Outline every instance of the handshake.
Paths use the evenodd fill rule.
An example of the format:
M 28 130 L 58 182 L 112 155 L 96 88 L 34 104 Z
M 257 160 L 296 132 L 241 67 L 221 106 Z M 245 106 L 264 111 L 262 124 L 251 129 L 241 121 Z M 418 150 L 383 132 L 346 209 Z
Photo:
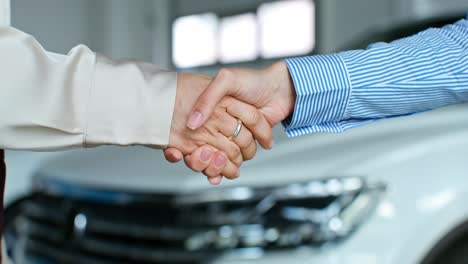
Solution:
M 202 172 L 207 176 L 210 183 L 215 185 L 220 183 L 223 176 L 230 179 L 234 179 L 240 176 L 239 169 L 243 162 L 251 159 L 255 156 L 257 149 L 257 141 L 264 149 L 271 149 L 273 145 L 273 137 L 272 128 L 291 114 L 294 108 L 296 97 L 295 91 L 286 65 L 282 62 L 278 62 L 269 67 L 261 70 L 235 69 L 221 69 L 214 79 L 207 76 L 195 74 L 178 74 L 177 92 L 168 148 L 164 150 L 165 158 L 171 162 L 177 162 L 183 159 L 188 167 L 197 172 Z

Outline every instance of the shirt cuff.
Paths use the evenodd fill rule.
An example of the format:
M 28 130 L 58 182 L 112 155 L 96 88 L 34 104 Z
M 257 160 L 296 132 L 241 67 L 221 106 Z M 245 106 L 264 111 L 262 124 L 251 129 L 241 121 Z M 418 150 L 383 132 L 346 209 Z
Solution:
M 164 148 L 168 143 L 175 101 L 177 80 L 176 73 L 165 71 L 151 64 L 130 62 L 115 62 L 98 54 L 95 69 L 94 83 L 90 93 L 88 112 L 88 122 L 84 141 L 86 147 L 109 144 L 125 146 L 132 145 L 142 145 L 159 148 Z
M 346 67 L 341 57 L 335 54 L 329 55 L 321 55 L 288 59 L 285 60 L 294 84 L 296 92 L 296 102 L 293 114 L 282 122 L 289 136 L 298 136 L 313 132 L 342 132 L 343 129 L 338 121 L 344 118 L 349 100 L 351 95 L 351 85 Z

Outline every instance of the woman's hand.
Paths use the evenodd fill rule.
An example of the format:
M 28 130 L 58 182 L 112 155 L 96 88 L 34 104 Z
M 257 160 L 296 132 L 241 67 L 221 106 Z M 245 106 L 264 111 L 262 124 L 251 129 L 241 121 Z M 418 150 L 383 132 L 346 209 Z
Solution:
M 215 183 L 221 174 L 231 179 L 239 177 L 239 168 L 244 160 L 252 159 L 256 152 L 256 138 L 265 147 L 269 146 L 272 139 L 272 130 L 266 119 L 259 112 L 256 108 L 233 98 L 226 97 L 218 105 L 211 116 L 203 126 L 195 130 L 187 128 L 186 123 L 190 112 L 196 100 L 211 82 L 209 77 L 193 74 L 180 74 L 178 78 L 178 86 L 175 109 L 171 129 L 169 146 L 165 151 L 166 158 L 170 161 L 179 161 L 184 154 L 186 164 L 195 171 L 202 171 L 210 178 L 210 182 Z M 244 123 L 239 135 L 231 140 L 229 138 L 238 127 L 238 119 Z

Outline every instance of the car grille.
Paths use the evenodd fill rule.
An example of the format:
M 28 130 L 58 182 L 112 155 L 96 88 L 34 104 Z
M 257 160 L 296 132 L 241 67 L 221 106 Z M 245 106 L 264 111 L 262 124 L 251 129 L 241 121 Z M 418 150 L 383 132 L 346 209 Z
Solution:
M 309 185 L 293 185 L 283 188 L 246 188 L 240 187 L 223 190 L 209 190 L 205 192 L 175 196 L 170 194 L 147 194 L 93 189 L 44 179 L 36 182 L 36 193 L 21 203 L 21 212 L 6 231 L 8 245 L 17 263 L 85 263 L 89 264 L 116 263 L 206 263 L 222 254 L 256 254 L 269 250 L 276 250 L 300 246 L 305 244 L 316 245 L 343 238 L 349 231 L 327 228 L 333 220 L 339 219 L 339 215 L 361 195 L 371 188 L 365 188 L 365 183 L 360 181 L 343 195 L 344 185 L 340 182 L 339 190 L 330 188 L 330 183 L 325 180 L 314 182 L 315 186 Z M 357 223 L 348 223 L 346 229 L 354 228 Z

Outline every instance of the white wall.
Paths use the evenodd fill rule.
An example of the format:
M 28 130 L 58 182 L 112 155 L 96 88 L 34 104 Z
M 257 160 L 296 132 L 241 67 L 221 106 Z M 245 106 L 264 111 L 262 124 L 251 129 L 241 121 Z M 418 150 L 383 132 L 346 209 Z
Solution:
M 10 23 L 10 0 L 0 0 L 0 25 L 9 25 Z
M 116 58 L 128 58 L 151 61 L 153 49 L 153 5 L 160 1 L 146 0 L 131 1 L 127 0 L 15 0 L 12 4 L 12 18 L 13 26 L 33 35 L 39 40 L 47 50 L 60 53 L 66 53 L 77 44 L 85 44 L 94 50 Z
M 98 4 L 92 4 L 94 22 L 89 31 L 95 34 L 92 37 L 102 45 L 96 48 L 112 58 L 124 58 L 148 61 L 152 61 L 153 44 L 153 0 L 147 0 L 129 1 L 127 0 L 100 0 Z
M 90 38 L 89 29 L 90 27 L 89 22 L 88 5 L 93 0 L 14 0 L 12 3 L 12 25 L 17 28 L 33 35 L 50 51 L 61 53 L 66 53 L 74 46 L 79 43 L 92 44 Z

